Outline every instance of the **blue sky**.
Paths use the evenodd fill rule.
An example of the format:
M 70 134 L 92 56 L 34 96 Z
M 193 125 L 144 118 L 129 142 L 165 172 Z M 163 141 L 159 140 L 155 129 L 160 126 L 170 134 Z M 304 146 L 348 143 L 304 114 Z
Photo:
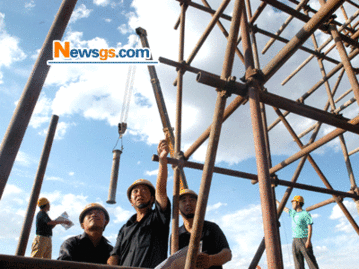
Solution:
M 124 65 L 61 66 L 52 66 L 26 133 L 0 203 L 0 209 L 3 219 L 0 223 L 0 253 L 14 255 L 51 115 L 56 113 L 60 118 L 41 193 L 52 202 L 50 217 L 55 218 L 65 210 L 76 225 L 67 231 L 59 226 L 54 229 L 53 246 L 53 258 L 57 258 L 60 245 L 68 237 L 82 233 L 77 217 L 87 203 L 98 202 L 106 206 L 112 219 L 104 234 L 114 244 L 119 229 L 134 212 L 126 197 L 127 187 L 137 178 L 146 178 L 155 183 L 158 164 L 150 160 L 156 152 L 157 143 L 164 137 L 146 66 L 137 66 L 134 88 L 128 119 L 128 129 L 122 140 L 124 149 L 121 155 L 116 205 L 106 205 L 112 162 L 112 151 L 118 138 L 117 127 L 120 117 L 128 67 Z M 137 27 L 145 27 L 154 58 L 162 57 L 178 60 L 178 32 L 172 29 L 181 11 L 177 1 L 157 0 L 153 1 L 139 0 L 128 1 L 114 0 L 79 1 L 63 38 L 80 48 L 135 48 L 138 39 L 134 31 Z M 0 4 L 0 136 L 4 136 L 14 110 L 45 38 L 62 1 L 4 0 Z M 214 174 L 206 215 L 206 219 L 217 222 L 226 234 L 234 259 L 225 265 L 226 269 L 247 268 L 263 236 L 261 211 L 258 185 L 253 185 L 247 180 Z M 313 248 L 321 268 L 350 268 L 359 262 L 358 236 L 335 204 L 311 212 L 314 218 Z M 239 108 L 223 126 L 216 165 L 245 172 L 256 173 L 249 104 Z M 196 84 L 194 74 L 186 74 L 184 82 L 183 106 L 182 147 L 184 152 L 212 121 L 216 94 L 213 89 Z M 279 84 L 309 55 L 299 51 L 266 85 L 268 91 L 296 100 L 321 78 L 317 62 L 314 60 L 292 80 L 283 87 Z M 349 191 L 350 185 L 339 141 L 335 139 L 327 145 L 313 152 L 312 156 L 335 189 Z M 216 27 L 192 65 L 220 75 L 226 43 L 220 31 Z M 270 134 L 273 166 L 299 150 L 284 127 L 279 124 Z M 185 58 L 188 56 L 210 20 L 210 16 L 189 8 L 187 13 Z M 159 64 L 157 69 L 172 126 L 175 122 L 176 88 L 171 84 L 177 75 L 174 68 Z M 285 268 L 294 268 L 291 253 L 291 231 L 289 218 L 283 212 L 280 229 Z M 258 25 L 274 33 L 288 16 L 267 7 L 258 21 Z M 322 182 L 307 162 L 297 182 L 323 187 Z M 329 199 L 330 195 L 294 190 L 293 194 L 303 195 L 307 206 Z M 291 115 L 288 120 L 298 134 L 312 125 L 314 121 Z M 202 172 L 186 168 L 185 171 L 190 189 L 198 191 Z M 323 86 L 305 103 L 322 109 L 326 101 L 326 93 Z M 278 42 L 265 54 L 260 56 L 261 68 L 284 46 Z M 291 180 L 298 161 L 277 173 L 280 179 Z M 294 20 L 292 25 L 282 35 L 290 40 L 303 24 Z M 344 133 L 349 152 L 359 146 L 356 136 Z M 190 159 L 203 164 L 206 150 L 206 143 Z M 358 214 L 354 201 L 346 199 L 344 203 L 358 223 Z M 350 119 L 359 113 L 355 103 L 342 114 Z M 236 58 L 233 75 L 243 77 L 244 67 Z M 345 74 L 336 97 L 350 88 Z M 354 171 L 354 175 L 358 175 L 358 154 L 350 156 Z M 172 196 L 173 171 L 169 168 L 168 195 Z M 34 223 L 25 255 L 30 256 L 30 248 L 34 235 Z M 260 51 L 269 38 L 257 35 Z M 269 124 L 276 118 L 272 109 L 267 107 Z M 334 129 L 329 126 L 322 126 L 319 137 Z M 286 188 L 278 186 L 275 191 L 280 200 Z M 320 43 L 328 37 L 319 31 L 316 35 Z M 264 255 L 259 265 L 266 269 L 266 259 Z M 319 9 L 318 1 L 311 1 L 311 7 Z M 224 13 L 230 14 L 233 7 L 231 2 Z M 251 1 L 253 11 L 261 1 Z M 333 64 L 326 64 L 327 72 L 333 68 Z M 214 8 L 219 5 L 216 1 L 209 1 Z M 335 75 L 330 81 L 332 88 L 336 79 Z M 358 59 L 353 59 L 353 65 L 358 67 Z M 342 14 L 338 13 L 338 20 L 344 21 Z M 347 4 L 348 14 L 354 9 Z M 313 48 L 309 39 L 305 45 Z M 223 21 L 224 25 L 229 29 L 229 22 Z M 353 96 L 349 95 L 338 106 Z M 338 57 L 337 53 L 331 53 L 331 57 Z M 302 143 L 309 140 L 307 135 Z

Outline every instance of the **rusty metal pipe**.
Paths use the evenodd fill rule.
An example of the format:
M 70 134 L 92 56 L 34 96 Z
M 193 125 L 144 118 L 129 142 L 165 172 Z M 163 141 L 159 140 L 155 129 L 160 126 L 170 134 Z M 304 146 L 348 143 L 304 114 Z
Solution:
M 276 72 L 299 48 L 310 36 L 317 29 L 340 7 L 345 0 L 330 0 L 325 4 L 320 9 L 303 27 L 277 55 L 268 63 L 266 67 L 262 70 L 266 81 L 268 81 Z
M 194 224 L 192 229 L 188 252 L 186 260 L 185 269 L 194 269 L 199 248 L 199 242 L 202 234 L 202 230 L 206 208 L 208 199 L 216 156 L 222 124 L 227 96 L 218 90 L 217 98 L 209 140 L 205 162 L 202 177 L 196 209 L 196 213 L 194 219 Z M 241 13 L 242 9 L 244 9 L 244 5 L 243 0 L 236 0 L 234 4 L 233 15 L 228 38 L 227 47 L 225 53 L 224 62 L 221 77 L 222 79 L 226 79 L 230 76 L 232 71 L 235 52 L 236 42 L 238 35 Z
M 136 267 L 121 266 L 99 265 L 101 264 L 87 263 L 67 261 L 63 261 L 47 259 L 43 259 L 30 257 L 24 257 L 18 256 L 4 255 L 0 254 L 0 268 L 5 269 L 40 269 L 38 268 L 47 269 L 65 269 L 63 268 L 70 269 L 141 269 Z
M 109 190 L 108 199 L 106 202 L 106 203 L 111 204 L 115 204 L 116 202 L 116 195 L 118 179 L 118 174 L 120 162 L 120 157 L 122 153 L 122 151 L 120 150 L 113 150 L 113 161 L 112 166 L 110 183 Z
M 329 72 L 325 78 L 323 78 L 316 83 L 313 87 L 298 99 L 296 100 L 302 102 L 307 98 L 321 86 L 324 82 L 328 80 L 337 72 L 343 68 L 343 64 L 341 63 L 340 63 Z M 355 56 L 359 54 L 359 49 L 356 49 L 349 54 L 349 59 L 353 59 Z M 269 130 L 275 127 L 280 121 L 280 119 L 276 119 L 269 127 Z M 288 112 L 284 113 L 284 116 L 286 116 L 290 113 Z
M 334 203 L 336 202 L 336 198 L 337 199 L 343 200 L 342 199 L 341 197 L 333 197 L 331 198 L 330 198 L 326 200 L 311 206 L 307 207 L 305 210 L 309 212 L 329 204 Z
M 229 4 L 230 0 L 223 0 L 223 1 L 212 18 L 202 35 L 195 46 L 193 50 L 187 59 L 186 63 L 189 65 L 191 64 L 198 52 L 206 40 L 210 33 L 213 29 L 220 16 L 224 11 L 228 4 Z M 176 87 L 177 81 L 177 79 L 173 83 Z
M 52 48 L 54 40 L 61 40 L 71 15 L 76 4 L 77 0 L 63 0 L 63 1 L 46 38 L 34 67 L 21 96 L 4 137 L 0 149 L 0 200 L 12 168 L 17 154 L 24 136 L 32 114 L 38 99 L 50 67 L 47 65 L 47 61 L 52 59 Z
M 293 15 L 290 15 L 274 35 L 278 36 L 282 33 L 292 20 L 293 19 Z M 263 54 L 267 53 L 266 52 L 271 46 L 275 41 L 274 37 L 273 39 L 272 37 L 266 44 L 261 53 Z M 309 0 L 302 0 L 298 5 L 295 10 L 299 11 L 303 6 L 307 4 Z
M 21 232 L 16 251 L 15 255 L 21 256 L 25 255 L 27 245 L 36 208 L 37 203 L 41 189 L 43 180 L 46 170 L 47 165 L 51 150 L 54 138 L 59 117 L 57 115 L 53 115 L 50 123 L 47 135 L 45 141 L 39 164 L 36 174 L 33 186 L 30 197 L 26 215 Z
M 358 104 L 359 104 L 359 84 L 355 74 L 349 58 L 343 45 L 342 40 L 335 26 L 330 24 L 329 28 L 334 40 L 341 59 L 345 70 L 352 88 L 353 92 Z

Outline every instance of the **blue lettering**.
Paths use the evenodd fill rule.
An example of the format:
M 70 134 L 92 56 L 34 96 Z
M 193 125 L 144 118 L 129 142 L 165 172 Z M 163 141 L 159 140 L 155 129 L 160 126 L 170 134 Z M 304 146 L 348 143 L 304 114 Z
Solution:
M 127 56 L 131 58 L 133 58 L 135 55 L 135 51 L 133 49 L 129 49 L 127 52 Z
M 70 52 L 70 56 L 73 58 L 77 58 L 78 54 L 78 51 L 76 49 L 72 49 Z
M 94 49 L 92 52 L 92 57 L 97 58 L 99 57 L 99 53 L 98 49 Z
M 125 55 L 126 51 L 125 49 L 121 49 L 119 52 L 119 56 L 122 58 L 126 57 L 126 53 Z
M 137 49 L 136 51 L 136 55 L 137 59 L 139 57 L 148 59 L 152 56 L 150 56 L 150 52 L 149 49 L 145 48 L 147 49 Z M 144 55 L 145 54 L 147 55 Z
M 91 55 L 92 50 L 90 49 L 91 50 L 85 49 L 78 49 L 79 55 L 82 59 L 85 55 L 88 59 L 90 57 Z

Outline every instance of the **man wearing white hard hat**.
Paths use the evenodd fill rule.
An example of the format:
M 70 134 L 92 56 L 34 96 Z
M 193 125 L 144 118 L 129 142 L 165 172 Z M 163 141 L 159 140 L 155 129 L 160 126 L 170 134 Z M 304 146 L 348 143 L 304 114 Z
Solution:
M 137 267 L 153 268 L 167 258 L 168 241 L 170 217 L 170 202 L 167 196 L 167 156 L 169 149 L 166 140 L 162 140 L 159 144 L 157 150 L 159 158 L 159 169 L 155 188 L 150 181 L 143 179 L 136 180 L 127 190 L 127 196 L 131 204 L 135 208 L 136 212 L 119 231 L 116 244 L 107 263 L 111 265 L 115 265 Z M 153 210 L 153 204 L 155 205 Z
M 70 222 L 66 220 L 62 221 L 58 220 L 60 221 L 51 220 L 47 213 L 50 209 L 50 201 L 46 198 L 43 197 L 38 200 L 38 205 L 40 209 L 36 217 L 36 236 L 32 244 L 31 251 L 31 257 L 51 259 L 52 253 L 52 239 L 51 241 L 52 233 L 52 229 L 58 224 L 63 224 L 61 223 L 67 224 Z
M 292 209 L 284 208 L 283 210 L 288 213 L 292 220 L 292 237 L 293 235 L 292 250 L 295 267 L 297 269 L 304 269 L 304 259 L 305 259 L 310 269 L 318 269 L 319 267 L 315 258 L 311 241 L 312 233 L 312 229 L 313 221 L 311 215 L 306 211 L 302 209 L 304 202 L 304 197 L 297 195 L 292 198 Z
M 81 226 L 84 230 L 84 233 L 80 235 L 72 237 L 64 241 L 60 248 L 60 252 L 58 260 L 64 260 L 89 263 L 106 264 L 112 250 L 113 249 L 108 240 L 103 236 L 103 232 L 110 219 L 107 210 L 101 205 L 97 203 L 89 203 L 80 214 L 79 219 Z

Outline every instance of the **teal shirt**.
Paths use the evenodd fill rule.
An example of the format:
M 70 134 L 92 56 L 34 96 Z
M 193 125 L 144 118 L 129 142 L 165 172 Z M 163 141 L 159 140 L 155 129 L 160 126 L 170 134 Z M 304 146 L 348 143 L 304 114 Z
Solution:
M 292 234 L 293 238 L 304 238 L 308 237 L 308 225 L 312 225 L 313 221 L 311 215 L 306 211 L 305 210 L 298 212 L 290 208 L 289 213 L 289 214 L 292 220 Z

